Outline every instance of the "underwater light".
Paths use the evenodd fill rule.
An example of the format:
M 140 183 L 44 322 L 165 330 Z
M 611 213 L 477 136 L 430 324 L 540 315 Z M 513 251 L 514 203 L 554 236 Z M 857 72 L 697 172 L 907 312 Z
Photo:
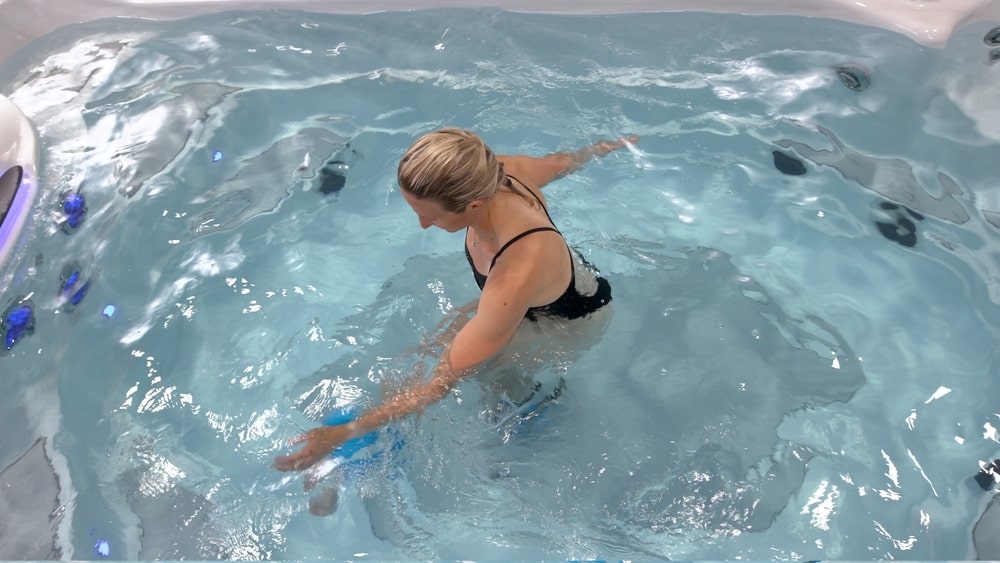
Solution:
M 0 327 L 2 327 L 4 339 L 4 351 L 10 351 L 18 341 L 34 331 L 34 321 L 33 308 L 28 304 L 20 303 L 14 305 L 5 312 L 0 320 Z
M 61 297 L 68 300 L 71 306 L 77 306 L 85 297 L 90 285 L 90 280 L 80 282 L 82 274 L 79 268 L 75 266 L 69 266 L 64 271 L 61 277 L 62 283 L 61 282 L 60 293 Z
M 64 223 L 64 230 L 66 226 L 71 230 L 77 229 L 85 218 L 87 210 L 86 202 L 83 196 L 79 193 L 74 192 L 69 194 L 63 199 L 62 206 L 62 210 L 65 218 Z
M 94 550 L 95 554 L 103 558 L 106 558 L 110 556 L 110 545 L 108 541 L 103 539 L 97 541 L 94 546 Z

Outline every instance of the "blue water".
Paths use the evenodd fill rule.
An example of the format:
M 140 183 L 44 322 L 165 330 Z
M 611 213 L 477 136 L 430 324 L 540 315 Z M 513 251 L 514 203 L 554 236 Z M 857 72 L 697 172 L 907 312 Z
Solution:
M 923 47 L 896 33 L 821 19 L 674 14 L 585 17 L 525 15 L 487 9 L 350 16 L 275 11 L 229 13 L 174 22 L 110 20 L 63 29 L 36 42 L 0 67 L 1 88 L 36 122 L 43 142 L 42 195 L 24 251 L 3 269 L 2 307 L 27 296 L 35 306 L 36 328 L 0 360 L 1 467 L 8 477 L 34 460 L 37 478 L 19 477 L 24 488 L 55 472 L 59 487 L 42 502 L 16 507 L 33 525 L 21 532 L 71 558 L 376 558 L 965 559 L 977 556 L 971 533 L 989 498 L 969 478 L 997 452 L 998 230 L 995 156 L 1000 135 L 981 106 L 1000 65 L 990 65 L 979 24 L 960 30 L 942 50 Z M 422 344 L 446 313 L 476 297 L 457 236 L 422 230 L 395 187 L 395 163 L 416 135 L 447 124 L 475 129 L 500 153 L 544 154 L 630 133 L 642 141 L 546 188 L 558 227 L 611 280 L 616 301 L 602 337 L 518 349 L 520 356 L 462 384 L 451 397 L 392 429 L 405 446 L 360 473 L 333 471 L 306 493 L 303 475 L 285 476 L 269 466 L 291 438 L 340 407 L 369 405 L 434 359 Z M 493 381 L 536 382 L 551 391 L 562 378 L 566 390 L 537 418 L 496 416 Z M 340 489 L 337 510 L 328 517 L 309 515 L 308 498 L 329 485 Z M 59 226 L 66 194 L 84 194 L 88 213 L 74 230 Z M 78 304 L 59 297 L 67 268 L 91 283 Z M 848 89 L 834 69 L 849 62 L 868 71 L 866 90 Z M 774 167 L 775 149 L 803 163 L 806 174 L 789 176 Z M 41 437 L 47 457 L 21 457 Z M 26 555 L 4 537 L 0 556 Z

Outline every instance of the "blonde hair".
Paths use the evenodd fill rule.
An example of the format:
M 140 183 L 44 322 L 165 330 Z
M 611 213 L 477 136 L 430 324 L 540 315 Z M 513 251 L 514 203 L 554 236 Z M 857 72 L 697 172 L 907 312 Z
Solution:
M 429 198 L 437 201 L 449 212 L 463 212 L 472 201 L 490 199 L 502 185 L 522 194 L 507 181 L 503 166 L 479 136 L 472 132 L 456 128 L 445 128 L 424 135 L 411 145 L 400 161 L 397 172 L 397 180 L 402 189 L 421 199 Z

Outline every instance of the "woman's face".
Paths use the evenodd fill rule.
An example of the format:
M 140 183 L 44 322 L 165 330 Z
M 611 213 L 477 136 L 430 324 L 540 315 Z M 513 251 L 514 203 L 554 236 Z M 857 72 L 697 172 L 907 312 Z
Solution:
M 437 200 L 430 198 L 419 198 L 405 190 L 401 190 L 404 198 L 417 215 L 422 229 L 435 226 L 448 232 L 453 233 L 468 227 L 471 223 L 472 215 L 479 206 L 480 202 L 475 201 L 468 205 L 463 212 L 448 212 Z

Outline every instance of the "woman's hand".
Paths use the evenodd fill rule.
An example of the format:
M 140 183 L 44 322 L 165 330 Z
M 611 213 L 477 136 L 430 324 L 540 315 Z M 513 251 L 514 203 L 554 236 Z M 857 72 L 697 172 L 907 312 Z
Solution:
M 336 448 L 352 437 L 347 424 L 337 426 L 324 426 L 312 429 L 291 441 L 289 445 L 293 445 L 305 442 L 304 446 L 298 451 L 292 454 L 275 458 L 274 467 L 281 471 L 296 471 L 305 469 L 313 465 L 328 455 Z
M 614 151 L 636 143 L 637 143 L 640 137 L 633 135 L 631 136 L 626 136 L 614 141 L 610 141 L 606 140 L 597 142 L 589 148 L 592 156 L 604 156 Z

